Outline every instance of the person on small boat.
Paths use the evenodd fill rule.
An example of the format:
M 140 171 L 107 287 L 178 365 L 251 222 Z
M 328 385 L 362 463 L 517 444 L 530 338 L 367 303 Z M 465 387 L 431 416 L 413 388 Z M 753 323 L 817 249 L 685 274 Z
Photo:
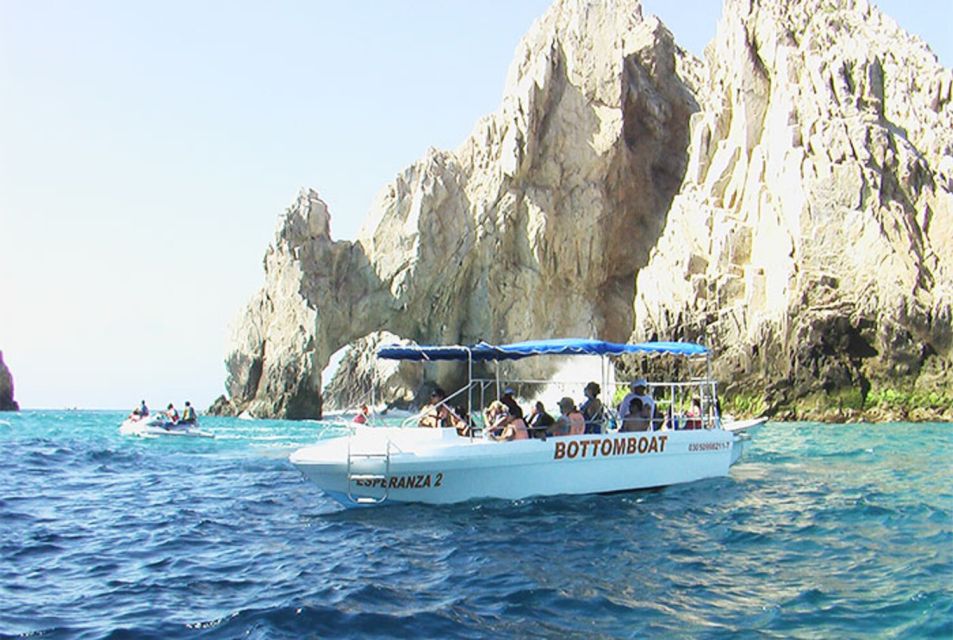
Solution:
M 556 420 L 553 426 L 552 433 L 553 436 L 573 435 L 579 435 L 585 433 L 585 418 L 582 413 L 577 409 L 574 401 L 568 397 L 563 397 L 558 404 L 561 414 Z
M 140 405 L 136 408 L 135 408 L 130 416 L 130 418 L 134 420 L 138 420 L 149 416 L 149 410 L 144 400 L 141 400 Z
M 543 402 L 537 400 L 529 417 L 528 426 L 533 437 L 537 437 L 544 438 L 550 427 L 554 424 L 555 420 L 545 409 Z
M 643 377 L 630 382 L 630 392 L 623 399 L 618 408 L 618 416 L 620 421 L 624 421 L 629 414 L 629 406 L 633 399 L 637 397 L 641 400 L 642 404 L 648 406 L 649 417 L 650 421 L 654 418 L 655 408 L 655 403 L 653 398 L 648 393 L 648 386 L 647 382 Z
M 625 432 L 647 431 L 650 430 L 650 414 L 648 406 L 642 402 L 641 397 L 633 397 L 629 403 L 627 416 L 622 420 L 620 431 Z
M 197 417 L 194 409 L 191 405 L 189 401 L 186 401 L 184 405 L 183 413 L 179 424 L 186 425 L 194 425 L 197 421 Z
M 523 418 L 524 414 L 522 409 L 514 398 L 515 392 L 512 387 L 505 387 L 503 395 L 500 399 L 507 407 L 510 414 Z
M 358 413 L 354 417 L 352 421 L 358 424 L 366 424 L 368 421 L 370 413 L 367 404 L 362 404 Z
M 601 392 L 601 386 L 597 383 L 593 381 L 588 383 L 584 389 L 584 393 L 587 399 L 580 407 L 586 422 L 585 427 L 585 433 L 590 434 L 598 434 L 603 432 L 604 418 L 604 409 L 602 401 L 598 397 Z
M 174 407 L 173 403 L 169 403 L 165 412 L 166 418 L 174 425 L 179 422 L 180 417 L 177 411 Z
M 418 423 L 419 427 L 436 428 L 459 427 L 463 422 L 450 408 L 446 403 L 446 393 L 439 387 L 435 387 L 430 396 L 430 400 L 429 404 L 425 406 L 421 413 L 421 417 Z

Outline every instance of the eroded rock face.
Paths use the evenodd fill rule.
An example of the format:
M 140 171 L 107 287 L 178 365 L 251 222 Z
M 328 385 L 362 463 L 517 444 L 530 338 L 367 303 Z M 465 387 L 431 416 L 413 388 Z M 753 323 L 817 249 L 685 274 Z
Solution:
M 19 411 L 19 406 L 14 397 L 14 384 L 12 375 L 3 360 L 3 355 L 0 351 L 0 411 Z
M 359 243 L 331 241 L 327 206 L 313 190 L 304 190 L 280 220 L 278 231 L 264 258 L 266 284 L 249 304 L 234 330 L 231 353 L 227 357 L 229 404 L 218 403 L 218 411 L 248 412 L 255 417 L 314 418 L 322 415 L 321 373 L 332 353 L 355 337 L 369 333 L 368 326 L 381 322 L 391 298 L 379 284 Z
M 866 4 L 850 0 L 758 1 L 728 0 L 721 24 L 704 62 L 683 53 L 656 18 L 643 19 L 638 1 L 560 0 L 533 26 L 518 48 L 500 110 L 481 121 L 457 151 L 430 151 L 383 190 L 355 243 L 330 240 L 328 208 L 313 191 L 303 192 L 284 217 L 265 258 L 266 283 L 240 321 L 228 360 L 228 387 L 234 409 L 263 417 L 318 417 L 322 408 L 320 372 L 336 349 L 368 336 L 339 370 L 353 381 L 333 385 L 334 401 L 343 405 L 368 378 L 365 355 L 381 330 L 422 343 L 506 342 L 538 337 L 702 338 L 715 348 L 720 377 L 740 391 L 770 389 L 769 400 L 779 407 L 811 394 L 898 380 L 939 385 L 950 380 L 953 151 L 949 74 L 923 45 Z M 546 376 L 545 358 L 507 365 L 504 375 Z M 460 372 L 443 364 L 417 373 L 444 384 Z M 414 397 L 413 381 L 401 380 L 383 401 Z
M 399 336 L 385 331 L 373 333 L 355 341 L 342 359 L 339 368 L 341 375 L 335 375 L 324 391 L 327 408 L 331 410 L 344 410 L 357 408 L 363 403 L 375 406 L 375 410 L 384 406 L 406 408 L 418 404 L 421 399 L 414 394 L 424 375 L 424 364 L 407 361 L 379 360 L 375 355 L 380 346 L 406 343 Z
M 638 275 L 635 305 L 635 338 L 704 338 L 719 356 L 717 373 L 735 391 L 759 394 L 766 388 L 768 405 L 781 409 L 814 394 L 834 394 L 845 389 L 948 385 L 950 380 L 953 234 L 953 108 L 950 101 L 951 72 L 941 67 L 926 47 L 868 4 L 849 0 L 809 0 L 797 3 L 728 1 L 716 39 L 707 51 L 707 80 L 697 93 L 702 109 L 693 116 L 689 169 L 648 265 Z
M 643 20 L 638 2 L 593 3 L 566 1 L 556 3 L 523 40 L 511 69 L 501 110 L 479 122 L 470 138 L 455 152 L 431 151 L 384 190 L 356 242 L 332 242 L 328 234 L 327 209 L 314 192 L 303 193 L 285 217 L 265 259 L 266 283 L 239 323 L 228 363 L 228 390 L 238 410 L 251 409 L 255 416 L 310 417 L 321 415 L 320 372 L 336 349 L 382 328 L 423 343 L 472 343 L 480 339 L 508 341 L 534 336 L 598 336 L 622 340 L 631 332 L 633 283 L 637 270 L 646 263 L 686 167 L 689 117 L 699 106 L 675 71 L 679 54 L 668 31 L 655 19 Z

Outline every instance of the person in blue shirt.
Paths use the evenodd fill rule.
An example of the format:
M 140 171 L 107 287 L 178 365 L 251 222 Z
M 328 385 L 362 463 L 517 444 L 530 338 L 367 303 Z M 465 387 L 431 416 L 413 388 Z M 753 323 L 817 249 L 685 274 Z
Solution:
M 148 417 L 149 411 L 144 400 L 142 400 L 139 406 L 134 409 L 131 413 L 129 417 L 133 420 L 139 420 L 143 418 Z

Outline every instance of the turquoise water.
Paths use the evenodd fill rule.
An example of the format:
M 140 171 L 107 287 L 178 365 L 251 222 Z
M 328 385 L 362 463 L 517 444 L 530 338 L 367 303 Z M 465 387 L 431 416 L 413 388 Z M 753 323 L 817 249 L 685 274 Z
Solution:
M 729 477 L 649 492 L 517 501 L 488 501 L 445 507 L 401 506 L 346 512 L 301 478 L 286 458 L 293 449 L 328 433 L 321 423 L 205 419 L 202 426 L 221 436 L 215 440 L 139 439 L 118 436 L 119 412 L 24 412 L 0 415 L 0 637 L 81 638 L 564 637 L 953 638 L 953 427 L 949 425 L 868 425 L 768 424 Z

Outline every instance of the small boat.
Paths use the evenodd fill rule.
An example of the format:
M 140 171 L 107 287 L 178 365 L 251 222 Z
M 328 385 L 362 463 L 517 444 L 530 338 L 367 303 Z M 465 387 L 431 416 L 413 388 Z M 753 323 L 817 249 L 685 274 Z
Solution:
M 658 421 L 643 431 L 619 430 L 611 417 L 599 433 L 533 438 L 502 442 L 477 435 L 485 432 L 480 411 L 470 412 L 473 426 L 465 436 L 455 428 L 420 428 L 416 415 L 399 426 L 351 425 L 348 433 L 295 451 L 289 458 L 302 474 L 344 507 L 371 506 L 389 502 L 450 503 L 489 498 L 514 500 L 540 496 L 621 492 L 697 481 L 727 475 L 730 467 L 738 461 L 751 436 L 767 419 L 723 423 L 719 410 L 708 348 L 694 343 L 666 342 L 623 344 L 592 340 L 560 339 L 502 345 L 442 346 L 393 345 L 379 348 L 378 358 L 421 361 L 454 360 L 468 363 L 468 384 L 446 399 L 465 400 L 467 407 L 481 408 L 500 395 L 499 361 L 536 356 L 600 356 L 604 359 L 629 354 L 676 357 L 705 362 L 705 374 L 683 382 L 656 382 L 649 384 L 665 422 Z M 473 378 L 473 363 L 496 361 L 496 380 Z M 687 417 L 692 397 L 702 410 Z M 612 368 L 603 366 L 604 377 Z
M 142 418 L 128 418 L 122 422 L 118 431 L 122 435 L 144 437 L 148 438 L 169 436 L 182 437 L 215 438 L 214 434 L 200 429 L 198 423 L 188 424 L 180 423 L 174 423 L 162 414 Z

